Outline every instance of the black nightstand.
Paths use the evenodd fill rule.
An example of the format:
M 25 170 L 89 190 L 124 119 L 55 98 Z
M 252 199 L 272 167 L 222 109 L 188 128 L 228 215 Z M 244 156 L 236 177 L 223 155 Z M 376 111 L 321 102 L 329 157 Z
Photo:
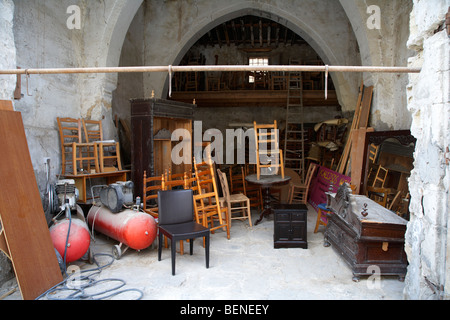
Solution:
M 281 204 L 273 205 L 274 219 L 274 248 L 302 248 L 307 249 L 308 245 L 307 242 L 307 206 L 303 204 Z

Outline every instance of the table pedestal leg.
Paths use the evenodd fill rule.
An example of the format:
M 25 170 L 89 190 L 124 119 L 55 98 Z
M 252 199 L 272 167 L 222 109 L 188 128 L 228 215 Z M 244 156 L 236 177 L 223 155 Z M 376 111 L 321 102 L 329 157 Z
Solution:
M 270 196 L 270 187 L 265 187 L 267 188 L 263 188 L 264 197 L 264 201 L 263 205 L 264 207 L 261 213 L 260 217 L 255 223 L 255 225 L 259 224 L 262 220 L 264 216 L 269 217 L 272 212 Z

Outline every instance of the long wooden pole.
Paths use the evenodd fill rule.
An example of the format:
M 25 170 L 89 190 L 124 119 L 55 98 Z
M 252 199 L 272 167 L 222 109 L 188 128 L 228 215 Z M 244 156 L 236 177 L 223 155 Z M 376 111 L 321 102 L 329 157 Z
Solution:
M 137 73 L 160 72 L 174 73 L 177 72 L 186 72 L 245 71 L 267 71 L 304 72 L 350 72 L 389 73 L 418 73 L 422 70 L 420 68 L 402 67 L 361 66 L 326 66 L 286 65 L 257 66 L 241 65 L 206 65 L 200 66 L 196 65 L 190 66 L 170 66 L 148 66 L 126 67 L 98 67 L 76 68 L 40 68 L 18 69 L 10 69 L 0 70 L 0 75 L 25 74 L 25 75 L 38 74 L 71 74 L 94 73 Z

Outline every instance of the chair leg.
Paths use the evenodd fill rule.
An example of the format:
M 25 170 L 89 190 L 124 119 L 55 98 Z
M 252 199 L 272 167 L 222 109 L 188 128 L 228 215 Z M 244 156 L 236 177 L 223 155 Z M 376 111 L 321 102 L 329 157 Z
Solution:
M 210 245 L 210 238 L 209 234 L 203 238 L 205 238 L 205 250 L 206 264 L 206 268 L 209 268 L 209 261 Z
M 172 275 L 175 275 L 175 268 L 176 250 L 176 240 L 175 242 L 172 238 L 171 240 L 171 255 L 172 271 Z
M 77 175 L 77 153 L 76 155 L 77 148 L 75 147 L 75 143 L 73 143 L 72 146 L 72 163 L 73 171 L 73 175 Z
M 246 200 L 247 204 L 247 209 L 249 224 L 251 228 L 252 226 L 251 214 L 250 205 L 250 200 Z
M 161 232 L 159 230 L 158 239 L 158 261 L 161 261 L 162 245 L 163 236 Z
M 116 144 L 116 150 L 117 162 L 118 170 L 122 170 L 121 160 L 120 153 L 120 147 L 118 141 Z
M 314 233 L 317 233 L 321 218 L 322 214 L 322 211 L 319 207 L 318 214 L 318 215 L 315 228 Z
M 193 245 L 194 239 L 190 239 L 189 243 L 190 241 L 190 255 L 193 255 Z

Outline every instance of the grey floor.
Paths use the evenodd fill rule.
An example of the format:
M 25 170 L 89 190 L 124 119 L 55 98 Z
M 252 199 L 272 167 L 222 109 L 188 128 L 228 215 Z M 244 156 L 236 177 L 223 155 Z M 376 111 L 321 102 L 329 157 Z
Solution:
M 157 260 L 156 244 L 140 252 L 130 249 L 123 254 L 121 258 L 102 270 L 96 279 L 108 279 L 117 278 L 123 280 L 126 284 L 122 289 L 136 289 L 140 291 L 126 291 L 112 299 L 134 300 L 142 293 L 142 300 L 320 300 L 403 300 L 404 283 L 399 281 L 397 277 L 366 277 L 357 282 L 352 281 L 352 273 L 342 258 L 330 247 L 323 247 L 323 237 L 324 227 L 320 227 L 318 233 L 313 233 L 317 214 L 310 206 L 308 212 L 308 249 L 273 249 L 273 220 L 265 219 L 259 224 L 250 228 L 247 222 L 233 220 L 230 241 L 226 237 L 226 233 L 220 230 L 211 236 L 210 268 L 206 270 L 204 250 L 200 239 L 195 240 L 193 257 L 188 254 L 189 246 L 185 244 L 185 254 L 176 256 L 176 276 L 171 275 L 170 249 L 163 249 L 162 261 Z M 113 247 L 117 242 L 95 233 L 95 239 L 91 244 L 92 253 L 111 253 Z M 91 269 L 97 266 L 78 261 L 71 268 Z M 3 300 L 21 300 L 20 292 L 17 290 Z M 14 279 L 0 288 L 0 293 L 7 291 L 16 284 Z M 99 263 L 106 263 L 110 257 L 96 256 Z M 253 212 L 253 222 L 260 216 Z

